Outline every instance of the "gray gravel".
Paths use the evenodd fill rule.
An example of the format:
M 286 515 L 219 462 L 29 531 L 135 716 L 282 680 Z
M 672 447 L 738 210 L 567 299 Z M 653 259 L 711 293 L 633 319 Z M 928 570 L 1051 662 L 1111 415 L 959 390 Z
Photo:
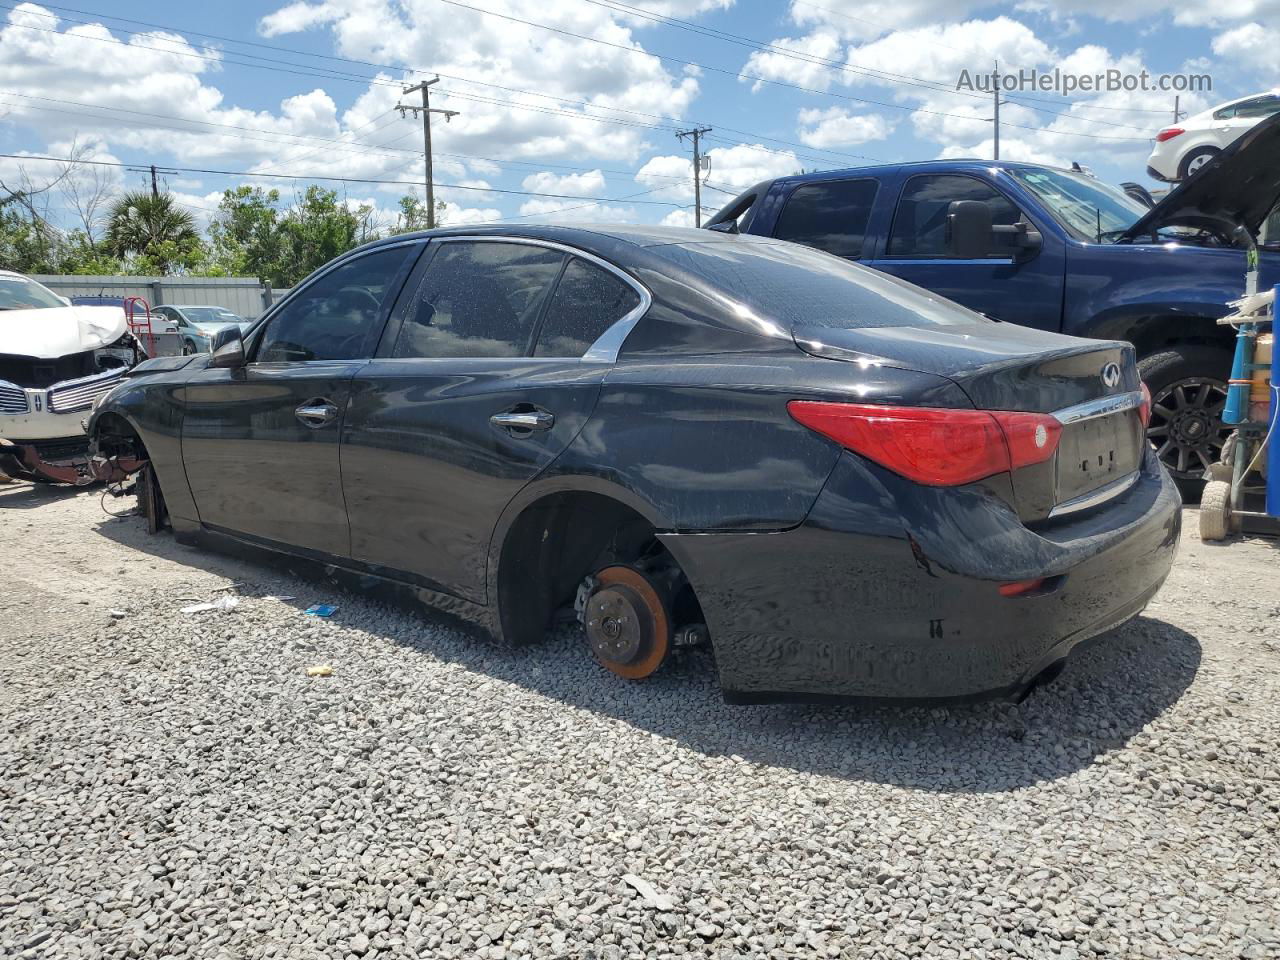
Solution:
M 1019 708 L 728 708 L 719 701 L 708 656 L 691 654 L 645 684 L 623 684 L 589 664 L 572 630 L 531 651 L 498 650 L 447 624 L 142 534 L 139 520 L 104 518 L 96 496 L 21 486 L 0 489 L 0 539 L 7 579 L 0 591 L 0 957 L 670 957 L 1280 957 L 1280 594 L 1274 545 L 1259 541 L 1214 547 L 1194 542 L 1194 512 L 1173 579 L 1145 616 L 1073 661 L 1061 679 Z M 220 597 L 234 580 L 237 609 L 182 615 L 180 607 Z M 341 604 L 329 622 L 301 614 L 317 600 Z M 305 676 L 318 664 L 332 665 L 331 677 Z M 1228 595 L 1231 580 L 1248 584 L 1241 599 Z

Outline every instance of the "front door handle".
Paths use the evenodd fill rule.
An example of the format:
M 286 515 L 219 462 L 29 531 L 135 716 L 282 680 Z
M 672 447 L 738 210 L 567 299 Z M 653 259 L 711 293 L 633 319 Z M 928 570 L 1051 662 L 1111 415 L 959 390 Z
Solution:
M 512 432 L 523 431 L 521 432 L 545 431 L 550 430 L 555 424 L 554 415 L 548 412 L 537 410 L 509 411 L 496 414 L 490 417 L 490 423 L 495 426 Z
M 295 409 L 295 417 L 305 425 L 311 428 L 320 428 L 334 421 L 338 415 L 338 408 L 331 402 L 322 398 L 307 401 Z

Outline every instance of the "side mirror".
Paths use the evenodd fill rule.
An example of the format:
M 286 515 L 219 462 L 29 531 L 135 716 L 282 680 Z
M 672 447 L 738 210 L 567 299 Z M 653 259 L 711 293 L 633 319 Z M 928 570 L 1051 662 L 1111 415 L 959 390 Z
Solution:
M 987 257 L 990 253 L 992 244 L 992 217 L 989 205 L 985 201 L 959 200 L 950 202 L 948 208 L 946 230 L 946 243 L 948 256 L 959 259 L 978 259 Z
M 213 334 L 211 342 L 211 350 L 212 358 L 209 366 L 216 368 L 238 368 L 244 366 L 246 360 L 244 345 L 239 329 L 233 326 L 219 329 Z

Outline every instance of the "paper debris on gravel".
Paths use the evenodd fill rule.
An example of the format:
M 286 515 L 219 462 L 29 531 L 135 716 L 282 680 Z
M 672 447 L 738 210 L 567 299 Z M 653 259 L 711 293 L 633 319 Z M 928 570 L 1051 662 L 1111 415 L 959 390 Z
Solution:
M 331 666 L 327 664 L 323 664 L 306 668 L 306 675 L 309 677 L 326 677 L 331 676 L 333 672 Z
M 658 893 L 654 887 L 649 882 L 634 874 L 625 874 L 622 880 L 637 891 L 648 905 L 659 911 L 666 912 L 674 909 L 675 904 L 673 899 L 666 895 Z
M 212 602 L 200 603 L 181 608 L 181 612 L 186 614 L 217 610 L 222 611 L 232 611 L 241 603 L 239 597 L 229 595 Z

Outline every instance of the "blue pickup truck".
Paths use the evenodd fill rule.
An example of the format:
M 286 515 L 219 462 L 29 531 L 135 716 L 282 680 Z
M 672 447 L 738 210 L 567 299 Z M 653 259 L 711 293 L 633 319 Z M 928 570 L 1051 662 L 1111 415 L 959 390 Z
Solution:
M 707 223 L 708 229 L 772 236 L 810 245 L 909 281 L 999 320 L 1086 337 L 1127 340 L 1137 347 L 1143 377 L 1154 397 L 1150 436 L 1167 468 L 1188 494 L 1197 492 L 1207 466 L 1218 459 L 1227 435 L 1220 420 L 1231 363 L 1234 330 L 1215 323 L 1244 292 L 1247 255 L 1280 197 L 1280 124 L 1265 121 L 1152 208 L 1079 171 L 1023 163 L 949 160 L 803 174 L 762 182 L 737 197 Z M 1280 256 L 1270 252 L 1263 237 L 1259 290 L 1280 282 Z

